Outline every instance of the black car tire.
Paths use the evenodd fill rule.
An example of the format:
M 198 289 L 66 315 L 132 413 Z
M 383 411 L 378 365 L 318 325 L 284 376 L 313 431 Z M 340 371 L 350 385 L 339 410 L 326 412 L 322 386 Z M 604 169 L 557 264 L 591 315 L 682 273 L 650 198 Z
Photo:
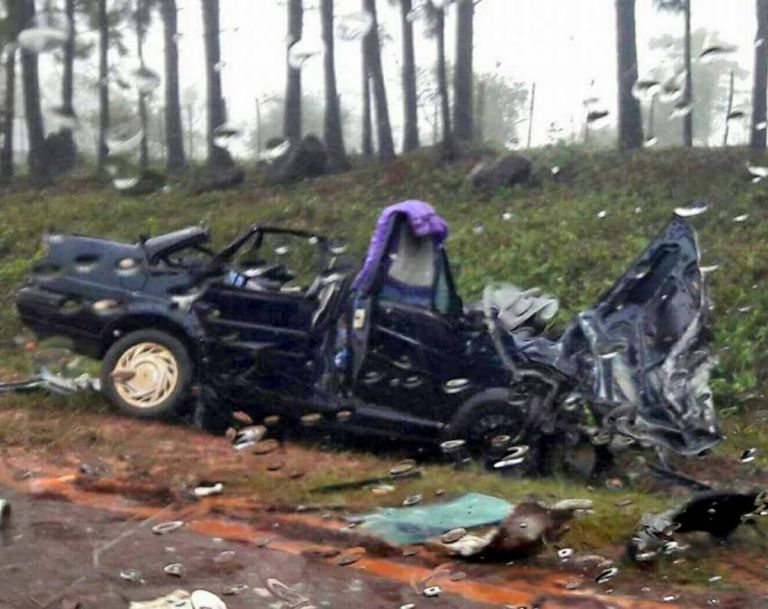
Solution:
M 445 439 L 463 439 L 470 453 L 474 456 L 488 460 L 494 457 L 496 452 L 489 447 L 488 440 L 494 435 L 508 435 L 514 443 L 523 442 L 519 437 L 523 432 L 528 413 L 525 407 L 510 403 L 513 394 L 506 388 L 491 388 L 476 394 L 460 407 L 449 427 L 452 438 Z
M 148 329 L 131 332 L 115 341 L 109 348 L 103 358 L 101 368 L 101 382 L 102 392 L 121 412 L 137 418 L 152 419 L 169 417 L 177 413 L 188 400 L 193 374 L 193 367 L 187 347 L 175 336 L 159 330 Z M 141 405 L 141 391 L 130 384 L 130 380 L 119 387 L 120 381 L 114 379 L 110 376 L 124 357 L 129 359 L 123 361 L 136 362 L 135 370 L 141 382 L 151 382 L 154 375 L 165 372 L 166 376 L 161 377 L 164 386 L 159 396 Z M 130 356 L 135 353 L 136 357 L 131 360 Z

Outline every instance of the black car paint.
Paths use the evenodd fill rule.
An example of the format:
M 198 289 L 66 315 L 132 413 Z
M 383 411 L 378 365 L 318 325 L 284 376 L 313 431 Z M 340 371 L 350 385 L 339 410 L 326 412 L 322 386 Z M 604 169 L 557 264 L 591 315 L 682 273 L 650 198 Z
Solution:
M 167 330 L 185 340 L 196 363 L 197 383 L 207 385 L 219 403 L 246 410 L 260 403 L 265 412 L 295 417 L 309 411 L 324 413 L 330 421 L 341 409 L 352 412 L 345 427 L 401 437 L 441 439 L 454 414 L 469 397 L 490 386 L 505 386 L 511 380 L 482 328 L 469 324 L 462 316 L 446 315 L 398 303 L 376 302 L 372 312 L 373 326 L 366 360 L 356 379 L 347 379 L 346 386 L 323 391 L 318 383 L 329 370 L 339 321 L 348 305 L 350 269 L 344 271 L 343 289 L 325 323 L 313 324 L 316 302 L 302 294 L 242 290 L 217 279 L 207 280 L 204 295 L 186 310 L 174 305 L 173 296 L 187 294 L 201 284 L 195 269 L 169 263 L 170 256 L 188 248 L 204 246 L 209 237 L 207 228 L 193 227 L 130 245 L 75 235 L 47 235 L 47 256 L 33 266 L 29 284 L 17 294 L 17 307 L 24 324 L 42 336 L 63 335 L 73 339 L 76 351 L 100 358 L 114 339 L 130 330 L 151 327 Z M 97 313 L 92 304 L 107 299 L 120 303 L 113 311 Z M 466 387 L 446 393 L 444 383 L 459 378 L 468 380 Z M 316 234 L 288 231 L 317 241 L 325 249 L 328 243 Z M 244 236 L 226 248 L 230 253 L 242 247 L 248 239 Z M 127 271 L 119 269 L 121 260 L 136 260 L 136 266 Z M 78 303 L 75 310 L 61 306 L 66 302 Z M 257 227 L 245 235 L 262 230 L 283 230 Z M 89 268 L 77 265 L 87 257 Z
M 491 315 L 464 310 L 454 287 L 444 250 L 437 261 L 448 292 L 443 311 L 389 301 L 379 298 L 375 279 L 364 291 L 349 289 L 354 269 L 336 261 L 324 237 L 306 232 L 255 226 L 217 254 L 207 252 L 207 263 L 173 258 L 189 249 L 203 251 L 210 236 L 205 228 L 193 227 L 130 245 L 74 235 L 47 236 L 48 255 L 34 266 L 29 285 L 18 292 L 17 307 L 25 324 L 40 334 L 71 336 L 78 351 L 100 358 L 114 338 L 130 330 L 150 327 L 169 331 L 185 340 L 195 364 L 196 380 L 208 407 L 226 412 L 233 408 L 260 415 L 277 414 L 292 420 L 310 412 L 322 414 L 322 423 L 335 425 L 340 411 L 346 411 L 344 428 L 396 437 L 441 440 L 456 437 L 475 402 L 489 392 L 523 408 L 526 420 L 522 434 L 528 441 L 549 434 L 573 431 L 578 416 L 558 406 L 576 388 L 588 392 L 596 374 L 590 369 L 596 360 L 577 317 L 557 342 L 541 337 L 521 348 L 514 334 L 495 332 Z M 302 293 L 245 290 L 220 279 L 236 253 L 249 244 L 258 249 L 265 233 L 284 233 L 316 243 L 322 260 L 315 286 Z M 634 268 L 659 252 L 660 277 L 673 276 L 674 287 L 690 288 L 690 277 L 677 277 L 678 269 L 698 265 L 698 249 L 686 224 L 677 218 L 590 313 L 622 338 L 626 320 L 615 303 L 641 288 Z M 340 326 L 347 326 L 352 361 L 341 371 L 334 364 Z M 92 304 L 105 299 L 116 300 L 120 305 L 106 312 L 95 312 Z M 640 298 L 657 307 L 659 289 Z M 638 343 L 633 349 L 661 355 L 652 345 Z M 202 294 L 187 307 L 178 303 L 197 290 Z M 128 271 L 119 264 L 127 258 L 137 262 Z M 674 240 L 684 243 L 675 251 Z

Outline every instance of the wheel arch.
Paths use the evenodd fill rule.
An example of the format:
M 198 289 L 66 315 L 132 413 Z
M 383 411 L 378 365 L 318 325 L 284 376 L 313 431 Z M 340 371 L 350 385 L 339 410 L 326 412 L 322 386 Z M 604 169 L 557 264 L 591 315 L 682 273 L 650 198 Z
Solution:
M 135 312 L 124 315 L 107 326 L 102 332 L 99 356 L 102 359 L 113 343 L 121 337 L 138 330 L 153 329 L 165 332 L 181 341 L 187 349 L 194 367 L 198 349 L 198 343 L 193 328 L 186 327 L 183 323 L 176 319 L 156 312 Z
M 443 433 L 444 439 L 454 439 L 457 434 L 461 433 L 466 425 L 471 422 L 474 414 L 477 410 L 486 404 L 493 403 L 509 403 L 514 393 L 509 387 L 490 387 L 482 390 L 472 395 L 460 405 L 451 418 Z

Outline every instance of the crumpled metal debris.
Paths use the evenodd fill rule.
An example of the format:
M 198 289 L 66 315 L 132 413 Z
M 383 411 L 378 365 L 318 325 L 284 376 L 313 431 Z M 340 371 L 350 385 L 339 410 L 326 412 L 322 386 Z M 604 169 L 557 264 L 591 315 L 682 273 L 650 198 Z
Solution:
M 497 312 L 496 317 L 501 326 L 508 332 L 514 332 L 528 326 L 538 327 L 545 326 L 555 318 L 559 310 L 559 302 L 557 298 L 549 294 L 541 294 L 540 288 L 534 288 L 523 290 L 515 285 L 504 283 L 493 283 L 485 287 L 483 295 L 483 310 L 493 309 Z
M 602 298 L 596 307 L 580 314 L 569 325 L 558 344 L 559 352 L 552 364 L 569 376 L 580 379 L 591 394 L 605 430 L 688 455 L 701 453 L 722 439 L 709 385 L 710 372 L 717 360 L 709 354 L 708 344 L 710 333 L 706 279 L 699 266 L 700 254 L 694 231 L 677 216 Z
M 541 550 L 545 544 L 557 541 L 567 531 L 566 524 L 581 511 L 591 510 L 593 504 L 591 500 L 583 499 L 572 499 L 559 502 L 551 506 L 532 500 L 527 500 L 513 506 L 511 512 L 499 526 L 495 526 L 480 535 L 468 534 L 455 538 L 446 539 L 445 535 L 428 540 L 427 546 L 450 555 L 465 558 L 475 557 L 494 558 L 505 558 L 511 556 L 531 555 Z
M 761 516 L 768 516 L 768 491 L 737 492 L 733 491 L 709 491 L 697 495 L 679 507 L 666 510 L 658 514 L 644 514 L 627 549 L 628 555 L 634 560 L 641 562 L 652 561 L 660 555 L 673 553 L 686 548 L 675 537 L 679 534 L 693 532 L 706 532 L 717 538 L 725 538 L 743 523 L 751 523 Z
M 35 391 L 45 391 L 59 395 L 64 395 L 76 393 L 88 390 L 101 391 L 100 379 L 84 374 L 73 379 L 52 373 L 46 368 L 41 368 L 36 374 L 27 380 L 0 384 L 0 393 L 23 393 Z

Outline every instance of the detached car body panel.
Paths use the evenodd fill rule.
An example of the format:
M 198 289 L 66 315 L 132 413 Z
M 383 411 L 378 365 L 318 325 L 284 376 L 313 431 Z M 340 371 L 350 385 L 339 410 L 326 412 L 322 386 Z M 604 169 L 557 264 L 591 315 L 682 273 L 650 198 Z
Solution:
M 706 356 L 706 301 L 694 231 L 677 217 L 593 309 L 578 316 L 557 339 L 542 332 L 557 311 L 556 299 L 510 286 L 489 287 L 481 304 L 466 308 L 455 289 L 446 247 L 447 225 L 426 202 L 408 201 L 385 208 L 375 228 L 366 260 L 358 271 L 323 235 L 255 225 L 219 252 L 208 250 L 209 230 L 192 227 L 129 245 L 70 234 L 46 236 L 47 256 L 33 266 L 29 284 L 18 293 L 17 306 L 24 323 L 39 333 L 71 336 L 78 351 L 104 358 L 114 369 L 104 371 L 101 381 L 125 388 L 172 374 L 188 359 L 202 409 L 224 413 L 234 409 L 293 420 L 310 414 L 316 422 L 400 437 L 440 440 L 461 438 L 486 452 L 506 443 L 532 442 L 544 436 L 573 434 L 586 407 L 607 432 L 686 453 L 702 451 L 720 438 L 706 381 L 711 363 Z M 144 357 L 133 372 L 124 370 L 126 357 L 112 352 L 123 343 L 135 350 L 124 337 L 149 328 L 163 332 L 149 346 L 169 335 L 167 350 L 179 360 Z M 140 380 L 130 380 L 140 367 Z M 177 391 L 190 389 L 180 381 Z

